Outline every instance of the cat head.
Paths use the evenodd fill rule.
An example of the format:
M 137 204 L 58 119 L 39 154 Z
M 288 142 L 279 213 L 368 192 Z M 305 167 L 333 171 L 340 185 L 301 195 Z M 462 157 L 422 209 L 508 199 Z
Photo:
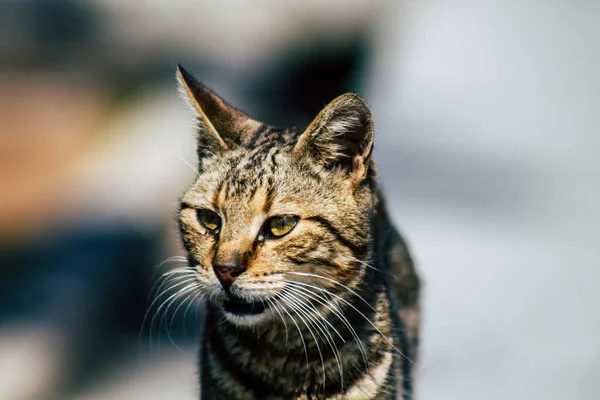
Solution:
M 356 94 L 345 94 L 335 99 L 322 110 L 305 130 L 274 128 L 254 120 L 231 106 L 199 82 L 180 66 L 177 73 L 182 93 L 191 105 L 197 117 L 196 130 L 199 160 L 197 177 L 182 198 L 179 216 L 181 235 L 191 266 L 195 271 L 199 288 L 214 305 L 222 308 L 226 320 L 241 326 L 256 325 L 293 312 L 297 303 L 325 290 L 340 296 L 360 282 L 371 256 L 371 228 L 375 199 L 375 168 L 371 158 L 374 134 L 373 117 L 366 103 Z

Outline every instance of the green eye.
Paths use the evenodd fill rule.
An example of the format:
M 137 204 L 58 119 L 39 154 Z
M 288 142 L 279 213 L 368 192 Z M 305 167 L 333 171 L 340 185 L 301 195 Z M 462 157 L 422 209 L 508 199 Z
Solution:
M 270 219 L 268 224 L 269 232 L 275 237 L 280 237 L 285 235 L 291 231 L 295 226 L 297 224 L 298 218 L 291 216 L 284 216 L 282 217 L 275 217 Z
M 201 209 L 197 211 L 198 219 L 202 225 L 210 231 L 217 232 L 221 226 L 221 218 L 215 213 L 209 210 L 205 209 Z

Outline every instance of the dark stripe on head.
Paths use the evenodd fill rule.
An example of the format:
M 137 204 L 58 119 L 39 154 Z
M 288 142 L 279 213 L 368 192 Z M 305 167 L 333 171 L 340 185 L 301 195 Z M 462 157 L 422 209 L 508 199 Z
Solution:
M 256 132 L 252 138 L 247 147 L 249 147 L 251 149 L 255 148 L 257 142 L 265 131 L 268 129 L 268 126 L 264 124 L 256 131 Z

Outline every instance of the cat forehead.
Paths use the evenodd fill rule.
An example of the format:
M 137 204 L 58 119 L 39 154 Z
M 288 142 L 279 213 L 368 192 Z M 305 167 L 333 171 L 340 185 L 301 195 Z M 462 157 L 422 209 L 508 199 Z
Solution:
M 184 201 L 199 207 L 206 207 L 224 211 L 230 216 L 260 213 L 292 213 L 301 209 L 307 211 L 312 207 L 323 203 L 323 198 L 331 196 L 332 192 L 339 193 L 337 182 L 327 179 L 306 165 L 298 161 L 290 152 L 277 147 L 271 147 L 263 151 L 256 150 L 237 149 L 224 157 L 213 159 L 208 167 L 184 197 Z
M 249 135 L 245 135 L 242 143 L 242 147 L 249 151 L 265 152 L 274 147 L 282 149 L 290 149 L 297 141 L 302 132 L 301 130 L 290 128 L 279 128 L 270 126 L 266 124 L 260 124 L 253 133 Z
M 190 195 L 196 194 L 200 196 L 211 198 L 211 203 L 216 206 L 216 200 L 220 198 L 221 203 L 227 199 L 250 197 L 262 189 L 269 191 L 275 190 L 275 186 L 280 190 L 293 185 L 292 177 L 299 175 L 295 172 L 294 163 L 290 151 L 280 146 L 272 145 L 268 146 L 264 145 L 253 149 L 243 148 L 238 148 L 221 155 L 216 155 L 204 161 L 204 167 L 190 191 Z
M 345 190 L 344 181 L 321 168 L 317 168 L 305 159 L 301 159 L 292 152 L 303 131 L 295 129 L 278 129 L 263 125 L 251 138 L 223 153 L 213 155 L 203 160 L 199 177 L 185 195 L 182 200 L 198 207 L 211 207 L 219 209 L 244 209 L 246 205 L 262 203 L 256 199 L 263 199 L 267 209 L 269 205 L 284 207 L 284 203 L 294 204 L 303 207 L 309 207 L 309 203 L 320 204 L 323 197 L 328 197 L 338 189 Z
M 238 154 L 233 154 L 228 163 L 228 169 L 223 171 L 221 178 L 221 183 L 227 185 L 227 198 L 251 194 L 256 191 L 261 187 L 271 191 L 273 186 L 281 180 L 285 181 L 291 162 L 288 152 L 276 146 L 249 149 L 240 149 Z
M 263 125 L 245 142 L 224 154 L 215 157 L 207 167 L 207 172 L 210 173 L 211 167 L 217 167 L 220 173 L 219 181 L 227 181 L 231 195 L 242 192 L 254 186 L 272 185 L 277 177 L 284 174 L 292 163 L 290 153 L 302 131 L 291 129 L 280 129 Z

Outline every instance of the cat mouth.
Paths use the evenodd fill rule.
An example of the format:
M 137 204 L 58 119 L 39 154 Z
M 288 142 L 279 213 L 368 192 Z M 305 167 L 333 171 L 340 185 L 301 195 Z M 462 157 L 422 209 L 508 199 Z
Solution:
M 251 301 L 249 302 L 242 299 L 233 297 L 229 297 L 228 299 L 223 302 L 223 307 L 226 312 L 239 316 L 244 316 L 257 315 L 262 313 L 266 310 L 266 306 L 263 302 L 257 301 Z

